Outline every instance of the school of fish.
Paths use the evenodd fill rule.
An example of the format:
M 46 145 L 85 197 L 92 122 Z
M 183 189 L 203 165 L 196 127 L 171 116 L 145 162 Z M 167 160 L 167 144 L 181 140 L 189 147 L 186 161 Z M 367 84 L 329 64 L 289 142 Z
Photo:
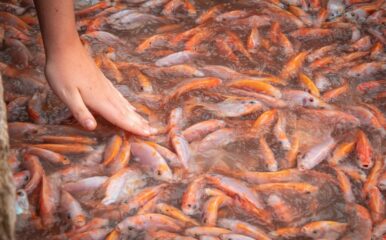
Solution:
M 77 26 L 82 42 L 99 67 L 121 93 L 158 132 L 150 137 L 141 137 L 122 131 L 99 119 L 99 127 L 91 133 L 81 129 L 65 106 L 50 89 L 44 76 L 44 51 L 35 10 L 31 0 L 0 2 L 0 70 L 3 80 L 11 147 L 9 161 L 16 189 L 17 239 L 87 240 L 150 239 L 196 240 L 302 239 L 335 240 L 386 240 L 385 199 L 386 195 L 385 120 L 386 96 L 386 4 L 384 0 L 244 0 L 235 1 L 173 0 L 143 0 L 101 1 L 76 10 Z

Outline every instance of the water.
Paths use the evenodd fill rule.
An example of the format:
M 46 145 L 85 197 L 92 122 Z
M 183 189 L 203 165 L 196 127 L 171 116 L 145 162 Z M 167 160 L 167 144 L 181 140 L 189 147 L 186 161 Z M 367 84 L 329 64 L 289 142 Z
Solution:
M 248 15 L 268 16 L 272 22 L 258 27 L 262 43 L 256 48 L 244 53 L 235 45 L 231 45 L 234 56 L 224 54 L 218 45 L 230 39 L 231 34 L 236 35 L 245 47 L 252 27 L 246 24 L 235 24 L 239 18 L 223 23 L 211 20 L 201 25 L 214 34 L 204 39 L 195 49 L 200 55 L 185 63 L 199 70 L 209 65 L 219 65 L 227 67 L 239 73 L 259 72 L 256 76 L 272 75 L 280 77 L 284 67 L 293 56 L 303 51 L 313 52 L 320 47 L 336 43 L 338 46 L 325 55 L 333 58 L 332 63 L 315 69 L 309 67 L 311 63 L 306 60 L 297 72 L 303 72 L 315 82 L 318 75 L 326 76 L 330 84 L 328 89 L 320 91 L 322 96 L 326 91 L 339 87 L 347 80 L 350 87 L 343 95 L 336 98 L 331 104 L 335 110 L 346 112 L 346 106 L 370 103 L 378 107 L 384 115 L 385 110 L 384 97 L 376 99 L 375 95 L 386 90 L 384 85 L 367 94 L 361 94 L 356 88 L 359 83 L 385 78 L 385 68 L 360 78 L 349 77 L 346 72 L 358 64 L 377 60 L 385 65 L 384 50 L 380 58 L 372 58 L 370 54 L 355 60 L 342 61 L 342 55 L 358 51 L 352 47 L 353 28 L 358 28 L 363 36 L 368 35 L 372 38 L 371 46 L 362 51 L 370 51 L 377 39 L 364 30 L 368 27 L 375 28 L 374 24 L 363 24 L 349 23 L 343 19 L 345 26 L 333 29 L 330 35 L 322 37 L 317 35 L 306 39 L 298 39 L 290 33 L 298 28 L 294 22 L 267 7 L 269 3 L 262 1 L 192 1 L 199 16 L 211 7 L 225 2 L 221 12 L 236 10 L 246 11 Z M 231 97 L 244 97 L 233 93 L 227 85 L 231 80 L 221 77 L 223 83 L 217 87 L 188 92 L 166 103 L 162 102 L 176 86 L 188 78 L 171 74 L 155 74 L 155 61 L 172 53 L 184 50 L 184 45 L 192 36 L 177 45 L 169 44 L 178 34 L 198 26 L 195 22 L 196 17 L 188 17 L 181 7 L 169 18 L 165 18 L 163 22 L 148 23 L 129 31 L 117 30 L 106 24 L 99 29 L 117 35 L 125 44 L 120 44 L 109 40 L 104 42 L 93 39 L 87 41 L 95 58 L 100 55 L 108 55 L 117 66 L 125 62 L 141 64 L 136 67 L 118 67 L 124 79 L 118 84 L 115 73 L 107 67 L 102 67 L 102 71 L 109 77 L 122 93 L 153 126 L 162 127 L 167 126 L 169 113 L 176 107 L 186 108 L 188 102 L 195 98 L 202 102 L 215 104 Z M 259 148 L 259 135 L 252 137 L 246 135 L 256 119 L 265 111 L 272 108 L 266 104 L 265 108 L 243 116 L 226 118 L 218 116 L 204 107 L 197 107 L 191 112 L 186 112 L 180 127 L 184 129 L 196 123 L 211 119 L 223 119 L 229 128 L 235 129 L 237 137 L 224 146 L 213 146 L 210 150 L 202 152 L 194 150 L 197 143 L 191 143 L 192 153 L 192 165 L 188 172 L 178 168 L 172 169 L 177 181 L 170 184 L 162 199 L 157 201 L 168 203 L 180 209 L 182 194 L 190 182 L 208 171 L 220 172 L 230 175 L 242 171 L 268 172 L 263 155 Z M 317 193 L 305 194 L 290 190 L 272 190 L 281 197 L 291 211 L 293 217 L 290 222 L 281 221 L 280 216 L 274 215 L 274 226 L 265 226 L 257 219 L 236 206 L 225 206 L 219 210 L 219 218 L 228 217 L 246 221 L 259 226 L 268 232 L 285 227 L 301 227 L 309 222 L 326 220 L 349 223 L 347 232 L 354 230 L 354 222 L 341 191 L 333 169 L 325 160 L 312 170 L 301 174 L 295 182 L 309 183 L 318 188 Z M 338 142 L 355 137 L 357 128 L 340 128 L 321 118 L 305 116 L 300 110 L 302 106 L 280 108 L 279 110 L 286 118 L 286 133 L 292 143 L 292 136 L 297 135 L 299 139 L 299 157 L 330 135 Z M 71 225 L 62 210 L 58 208 L 55 226 L 49 229 L 36 227 L 37 216 L 22 215 L 18 217 L 17 228 L 17 239 L 53 239 L 54 236 L 71 230 Z M 48 89 L 49 93 L 48 97 L 44 99 L 42 112 L 49 116 L 48 123 L 76 126 L 76 122 L 68 116 L 68 111 Z M 110 136 L 118 131 L 105 121 L 101 120 L 102 127 L 95 133 L 87 133 L 79 130 L 51 127 L 44 135 L 62 135 L 71 134 L 92 136 L 98 140 L 98 145 L 106 143 Z M 264 136 L 278 163 L 278 170 L 285 170 L 287 152 L 274 135 L 272 128 L 276 121 L 266 127 L 267 131 Z M 98 192 L 89 192 L 73 196 L 80 202 L 87 213 L 87 219 L 93 219 L 93 203 L 100 202 L 103 189 Z M 171 36 L 166 42 L 141 54 L 135 53 L 135 48 L 146 39 L 158 33 Z M 384 154 L 383 137 L 363 123 L 360 128 L 364 130 L 371 143 L 374 154 Z M 281 34 L 287 37 L 292 46 L 294 53 L 289 55 L 284 52 L 282 39 L 276 44 L 272 38 L 271 26 L 273 22 L 280 22 Z M 15 94 L 31 96 L 31 92 L 22 81 L 14 81 L 14 78 L 5 78 L 5 90 Z M 362 193 L 363 183 L 350 178 L 352 189 L 357 203 L 363 205 L 371 211 L 368 201 Z M 134 68 L 138 69 L 150 79 L 153 93 L 143 93 Z M 271 83 L 280 90 L 290 89 L 307 90 L 306 85 L 299 83 L 296 72 L 286 86 Z M 23 71 L 28 75 L 34 74 L 43 79 L 43 66 L 32 62 L 30 67 Z M 13 139 L 11 134 L 11 142 L 14 148 L 19 148 L 19 143 L 36 143 L 35 135 Z M 148 139 L 171 149 L 167 134 L 161 134 Z M 11 121 L 27 121 L 25 104 L 12 116 Z M 62 168 L 42 161 L 46 174 L 50 176 Z M 32 213 L 39 215 L 38 196 L 36 191 L 30 198 L 30 205 L 37 210 Z M 88 154 L 68 155 L 73 164 L 81 164 Z M 358 166 L 355 150 L 343 161 L 351 165 Z M 139 10 L 157 16 L 162 16 L 162 7 Z M 266 191 L 259 193 L 265 204 L 273 192 Z M 129 163 L 130 167 L 144 169 L 133 157 Z M 159 181 L 150 178 L 146 180 L 148 186 L 159 185 Z M 128 4 L 124 7 L 138 11 L 140 4 Z M 2 53 L 0 58 L 8 64 L 12 61 L 7 55 Z M 165 25 L 173 25 L 170 31 L 160 33 L 161 28 L 165 29 Z M 315 18 L 320 11 L 310 11 L 306 12 Z M 34 53 L 42 52 L 41 48 L 29 48 Z M 81 35 L 85 33 L 87 26 L 83 26 L 79 29 Z M 272 214 L 275 209 L 267 205 L 266 209 Z M 196 220 L 200 221 L 201 213 L 193 216 Z M 144 234 L 140 233 L 135 239 L 144 239 Z M 111 221 L 109 227 L 114 227 L 117 221 Z M 259 184 L 250 183 L 247 185 L 252 188 Z M 300 239 L 306 236 L 301 235 L 291 239 Z M 361 169 L 369 176 L 370 170 Z M 242 76 L 250 78 L 255 74 Z M 14 99 L 11 95 L 7 103 Z M 144 187 L 139 185 L 138 192 Z M 209 197 L 203 197 L 202 203 Z M 83 19 L 92 18 L 93 14 Z M 248 59 L 248 53 L 253 60 Z M 327 22 L 325 28 L 329 28 Z

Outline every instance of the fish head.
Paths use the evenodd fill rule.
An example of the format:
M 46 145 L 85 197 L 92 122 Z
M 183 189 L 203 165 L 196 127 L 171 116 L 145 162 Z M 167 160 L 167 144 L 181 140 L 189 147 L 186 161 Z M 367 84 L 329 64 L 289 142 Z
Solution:
M 309 169 L 309 168 L 307 164 L 307 155 L 305 152 L 304 154 L 300 154 L 297 161 L 298 165 L 297 163 L 297 168 L 302 171 Z
M 358 23 L 362 23 L 366 21 L 367 17 L 368 14 L 363 10 L 358 8 L 354 10 L 346 12 L 344 15 L 344 17 L 350 21 Z
M 18 189 L 16 193 L 16 199 L 15 206 L 16 214 L 18 215 L 26 213 L 28 213 L 29 207 L 28 196 L 25 190 L 21 189 Z
M 198 203 L 191 201 L 187 200 L 189 201 L 187 201 L 183 203 L 181 208 L 184 214 L 185 213 L 187 215 L 191 216 L 197 214 L 200 209 L 198 208 L 200 207 Z
M 74 226 L 79 227 L 81 227 L 85 225 L 86 223 L 86 219 L 85 215 L 78 215 L 74 216 L 74 217 L 72 221 L 74 225 Z
M 344 4 L 342 0 L 329 0 L 327 5 L 328 17 L 329 20 L 334 19 L 340 16 L 344 13 L 345 9 L 345 8 Z
M 248 110 L 251 111 L 256 109 L 260 109 L 262 106 L 261 102 L 257 100 L 253 99 L 249 99 L 251 100 L 242 100 L 241 102 L 244 107 Z
M 306 107 L 317 108 L 319 106 L 320 100 L 310 94 L 305 94 L 302 99 L 302 106 Z
M 155 177 L 156 178 L 162 181 L 164 181 L 169 182 L 173 180 L 173 175 L 171 170 L 167 164 L 168 163 L 162 163 L 155 166 L 157 167 L 153 169 L 153 173 Z
M 323 237 L 324 234 L 321 228 L 322 227 L 317 224 L 307 224 L 301 228 L 301 232 L 306 236 L 311 237 L 313 239 L 318 239 L 322 237 Z

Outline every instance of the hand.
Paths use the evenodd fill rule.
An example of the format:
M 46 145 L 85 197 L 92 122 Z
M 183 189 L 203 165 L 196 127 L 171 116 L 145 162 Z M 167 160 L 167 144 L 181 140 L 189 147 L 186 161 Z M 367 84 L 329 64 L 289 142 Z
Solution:
M 56 53 L 50 54 L 47 59 L 45 71 L 46 77 L 53 90 L 72 112 L 74 116 L 84 128 L 91 130 L 95 129 L 97 124 L 95 119 L 88 109 L 88 107 L 115 125 L 130 132 L 140 135 L 149 135 L 155 132 L 141 116 L 135 112 L 135 108 L 127 101 L 97 67 L 80 42 L 67 49 L 59 49 Z

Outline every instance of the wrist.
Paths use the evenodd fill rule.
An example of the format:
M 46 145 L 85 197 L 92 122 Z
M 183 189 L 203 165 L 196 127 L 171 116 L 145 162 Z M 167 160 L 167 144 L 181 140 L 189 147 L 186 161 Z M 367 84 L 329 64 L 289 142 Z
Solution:
M 62 41 L 52 42 L 49 46 L 45 47 L 45 49 L 46 57 L 47 61 L 51 59 L 62 58 L 69 55 L 69 54 L 73 55 L 75 53 L 79 54 L 80 53 L 85 50 L 78 36 L 75 37 L 71 39 L 65 39 Z
M 47 60 L 51 58 L 55 58 L 64 56 L 73 53 L 74 53 L 85 50 L 83 48 L 82 42 L 80 40 L 79 36 L 76 34 L 75 36 L 67 37 L 63 39 L 56 39 L 56 41 L 50 41 L 49 43 L 45 44 L 45 51 Z

